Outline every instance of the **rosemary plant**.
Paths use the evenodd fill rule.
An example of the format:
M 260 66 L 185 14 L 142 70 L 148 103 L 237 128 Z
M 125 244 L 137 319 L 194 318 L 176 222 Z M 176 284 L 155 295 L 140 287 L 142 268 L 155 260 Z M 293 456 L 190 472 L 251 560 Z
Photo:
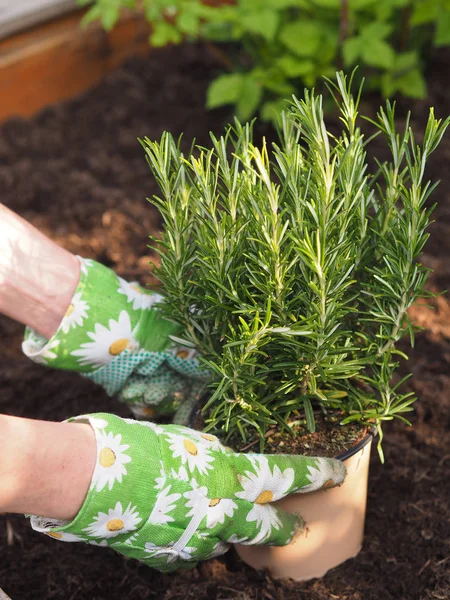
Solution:
M 411 411 L 415 395 L 401 392 L 391 379 L 402 355 L 396 344 L 407 333 L 414 342 L 414 329 L 406 310 L 423 294 L 429 270 L 416 261 L 427 239 L 431 210 L 426 202 L 435 186 L 423 179 L 428 156 L 436 149 L 449 122 L 436 119 L 431 108 L 422 144 L 417 144 L 408 122 L 399 133 L 394 122 L 394 105 L 387 102 L 372 123 L 387 140 L 393 160 L 378 164 L 378 172 L 372 176 L 367 169 L 366 142 L 357 121 L 360 92 L 353 97 L 350 82 L 341 72 L 328 88 L 340 112 L 341 130 L 336 136 L 328 131 L 324 121 L 322 96 L 306 90 L 302 100 L 294 99 L 280 118 L 279 141 L 269 149 L 264 140 L 259 147 L 252 142 L 252 125 L 236 122 L 219 138 L 211 134 L 211 148 L 194 147 L 186 157 L 170 133 L 164 133 L 160 141 L 142 140 L 148 161 L 163 195 L 152 200 L 164 218 L 165 230 L 158 245 L 162 264 L 155 270 L 167 294 L 162 307 L 166 317 L 180 324 L 183 344 L 196 348 L 213 375 L 206 410 L 208 428 L 248 438 L 251 429 L 256 429 L 262 439 L 274 423 L 289 430 L 292 419 L 305 419 L 309 430 L 315 431 L 315 412 L 340 409 L 344 424 L 354 421 L 377 426 L 381 434 L 382 423 Z

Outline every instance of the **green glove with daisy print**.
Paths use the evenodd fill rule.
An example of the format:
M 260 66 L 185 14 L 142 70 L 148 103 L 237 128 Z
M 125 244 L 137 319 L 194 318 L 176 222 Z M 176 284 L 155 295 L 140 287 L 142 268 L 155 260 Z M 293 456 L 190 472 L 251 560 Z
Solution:
M 291 493 L 303 493 L 339 485 L 345 479 L 344 463 L 333 459 L 280 455 L 241 454 L 224 447 L 216 437 L 176 425 L 161 426 L 144 421 L 135 421 L 108 414 L 100 413 L 76 417 L 70 421 L 87 422 L 94 429 L 97 443 L 97 459 L 89 491 L 82 507 L 72 522 L 56 521 L 40 517 L 31 517 L 32 528 L 64 542 L 80 541 L 112 548 L 118 552 L 162 571 L 193 567 L 199 561 L 223 554 L 231 543 L 286 545 L 304 524 L 300 516 L 284 513 L 271 503 Z
M 27 328 L 22 351 L 32 360 L 60 369 L 78 371 L 104 387 L 109 395 L 118 394 L 120 399 L 128 404 L 137 417 L 150 417 L 154 412 L 171 413 L 178 409 L 178 417 L 184 419 L 210 379 L 209 372 L 201 367 L 195 351 L 175 344 L 170 336 L 177 333 L 178 327 L 160 316 L 158 304 L 164 301 L 161 295 L 145 290 L 135 283 L 129 283 L 116 275 L 113 271 L 94 261 L 80 258 L 81 276 L 68 310 L 57 331 L 49 341 Z

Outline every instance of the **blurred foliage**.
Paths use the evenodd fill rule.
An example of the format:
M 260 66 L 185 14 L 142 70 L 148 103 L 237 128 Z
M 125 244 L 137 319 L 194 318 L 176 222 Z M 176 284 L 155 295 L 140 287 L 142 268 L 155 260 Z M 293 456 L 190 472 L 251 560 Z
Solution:
M 259 111 L 262 119 L 270 120 L 285 100 L 304 86 L 312 87 L 321 76 L 332 76 L 337 68 L 352 69 L 359 64 L 358 74 L 366 78 L 366 89 L 379 90 L 387 98 L 399 93 L 411 98 L 425 98 L 427 91 L 423 66 L 432 47 L 450 45 L 450 0 L 238 0 L 234 2 L 214 0 L 78 0 L 79 5 L 90 7 L 84 19 L 85 24 L 98 19 L 106 30 L 112 29 L 118 20 L 122 8 L 142 9 L 152 26 L 150 42 L 155 47 L 188 40 L 206 40 L 223 64 L 225 70 L 209 86 L 206 105 L 211 108 L 229 104 L 234 105 L 236 116 L 245 121 Z

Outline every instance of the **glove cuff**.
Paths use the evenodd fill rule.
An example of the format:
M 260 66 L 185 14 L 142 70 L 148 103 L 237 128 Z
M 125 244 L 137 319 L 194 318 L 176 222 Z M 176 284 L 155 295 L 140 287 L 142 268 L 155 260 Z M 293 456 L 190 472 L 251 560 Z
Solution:
M 144 349 L 152 351 L 163 350 L 171 344 L 169 335 L 176 332 L 177 326 L 161 317 L 155 305 L 163 299 L 159 294 L 148 292 L 136 284 L 126 282 L 111 270 L 92 260 L 78 257 L 81 264 L 80 279 L 67 312 L 53 337 L 49 341 L 29 328 L 25 329 L 25 337 L 22 347 L 25 354 L 34 361 L 60 369 L 89 373 L 108 364 L 125 350 L 134 352 Z
M 30 515 L 32 529 L 60 540 L 69 542 L 80 541 L 103 546 L 129 546 L 134 536 L 138 536 L 141 529 L 147 521 L 156 499 L 158 482 L 162 467 L 159 446 L 156 433 L 157 426 L 146 422 L 141 423 L 128 419 L 123 419 L 110 414 L 99 413 L 75 417 L 67 421 L 89 423 L 95 432 L 97 448 L 96 463 L 88 493 L 79 512 L 71 522 L 51 519 Z

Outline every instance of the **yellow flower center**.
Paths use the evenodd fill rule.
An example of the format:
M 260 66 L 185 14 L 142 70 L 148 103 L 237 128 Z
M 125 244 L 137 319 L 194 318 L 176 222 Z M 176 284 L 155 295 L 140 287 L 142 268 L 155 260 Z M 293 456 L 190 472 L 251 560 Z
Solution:
M 180 358 L 184 359 L 188 358 L 189 354 L 190 353 L 186 350 L 181 350 L 177 352 L 176 356 Z
M 322 486 L 322 489 L 329 489 L 335 486 L 335 482 L 332 479 L 328 479 L 327 482 L 326 480 Z
M 116 460 L 116 456 L 112 449 L 111 449 L 107 447 L 106 448 L 102 448 L 99 454 L 99 462 L 101 466 L 106 467 L 110 467 L 114 464 Z
M 216 441 L 216 437 L 212 435 L 208 434 L 201 434 L 201 437 L 206 440 L 211 442 L 215 442 Z
M 220 503 L 221 499 L 219 498 L 213 498 L 215 499 L 211 499 L 209 503 L 209 507 L 214 507 L 218 505 Z
M 126 350 L 130 340 L 125 338 L 120 338 L 122 339 L 117 340 L 110 345 L 109 349 L 109 353 L 114 356 L 118 355 L 124 351 L 125 350 Z
M 63 537 L 61 533 L 53 532 L 49 532 L 47 535 L 53 538 L 58 539 L 62 539 L 62 537 Z
M 184 439 L 183 443 L 184 447 L 188 453 L 194 456 L 198 455 L 198 449 L 196 445 L 190 440 L 186 439 Z
M 108 531 L 118 531 L 124 528 L 124 522 L 120 519 L 112 519 L 107 523 L 106 527 Z
M 143 294 L 143 290 L 137 285 L 135 284 L 133 284 L 129 286 L 132 289 L 136 292 Z
M 273 492 L 269 490 L 265 490 L 253 501 L 257 504 L 263 505 L 273 501 Z
M 73 313 L 74 309 L 74 305 L 72 304 L 70 304 L 65 314 L 65 317 L 67 317 L 71 315 Z

